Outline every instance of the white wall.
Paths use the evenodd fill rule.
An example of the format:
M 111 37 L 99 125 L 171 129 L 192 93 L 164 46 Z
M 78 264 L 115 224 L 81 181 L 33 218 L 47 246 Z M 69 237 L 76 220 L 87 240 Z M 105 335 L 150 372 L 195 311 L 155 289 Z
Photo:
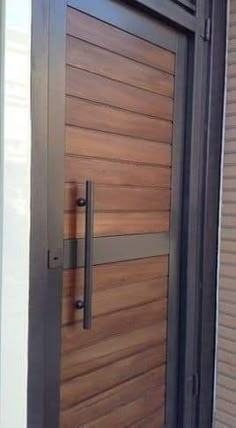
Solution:
M 27 372 L 28 309 L 29 271 L 30 200 L 30 151 L 31 147 L 30 122 L 30 54 L 31 20 L 31 0 L 5 0 L 5 16 L 4 45 L 5 49 L 4 62 L 4 96 L 1 100 L 1 108 L 3 105 L 3 125 L 1 141 L 1 201 L 0 205 L 2 221 L 2 237 L 0 258 L 1 264 L 1 311 L 0 336 L 1 340 L 0 355 L 0 428 L 26 428 Z
M 236 428 L 236 160 L 235 156 L 236 150 L 236 78 L 236 0 L 230 0 L 228 3 L 228 15 L 226 77 L 225 110 L 223 140 L 221 205 L 219 258 L 219 269 L 218 292 L 216 349 L 215 391 L 214 414 L 213 428 Z

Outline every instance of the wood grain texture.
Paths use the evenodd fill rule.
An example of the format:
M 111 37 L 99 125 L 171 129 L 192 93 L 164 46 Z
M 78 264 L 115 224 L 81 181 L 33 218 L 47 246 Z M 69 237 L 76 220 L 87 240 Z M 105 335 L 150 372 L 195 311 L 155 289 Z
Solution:
M 68 7 L 67 26 L 65 156 L 65 197 L 64 230 L 66 239 L 83 237 L 85 209 L 76 207 L 76 199 L 85 196 L 85 180 L 93 180 L 95 184 L 95 207 L 94 236 L 108 236 L 169 231 L 171 180 L 175 55 L 159 47 Z M 165 256 L 94 266 L 93 313 L 93 327 L 89 332 L 82 329 L 83 312 L 75 309 L 75 301 L 84 295 L 84 269 L 64 270 L 62 309 L 61 411 L 61 428 L 94 427 L 99 428 L 104 426 L 141 428 L 164 427 L 166 366 L 167 320 L 169 258 Z
M 166 346 L 165 342 L 166 338 L 166 322 L 162 321 L 155 325 L 136 330 L 120 335 L 108 338 L 100 342 L 81 349 L 81 350 L 78 349 L 64 355 L 62 363 L 61 374 L 62 380 L 67 381 L 76 377 L 77 378 L 84 374 L 89 373 L 98 369 L 103 368 L 114 363 L 119 360 L 124 359 L 152 348 L 152 352 L 157 352 L 156 358 L 161 359 L 160 362 L 165 361 L 166 350 Z M 145 369 L 145 361 L 143 366 Z
M 66 154 L 78 156 L 82 156 L 104 158 L 125 161 L 160 165 L 171 166 L 171 146 L 163 143 L 154 142 L 135 138 L 102 132 L 98 132 L 82 128 L 68 126 L 66 129 L 66 144 L 65 148 Z
M 104 213 L 97 212 L 94 216 L 94 237 L 103 236 L 112 236 L 150 233 L 167 232 L 169 231 L 169 211 L 164 212 L 124 212 L 114 213 L 112 212 Z M 84 237 L 85 231 L 85 214 L 83 213 L 74 214 L 70 213 L 64 213 L 64 239 L 71 239 Z
M 163 372 L 163 366 L 159 367 L 128 381 L 100 394 L 99 398 L 96 396 L 89 399 L 82 403 L 75 406 L 71 409 L 64 411 L 61 418 L 61 424 L 63 428 L 70 428 L 77 425 L 79 420 L 81 425 L 86 424 L 108 414 L 112 411 L 127 404 L 128 403 L 134 401 L 148 390 L 156 388 L 160 389 L 164 392 L 165 375 Z M 154 416 L 162 416 L 158 414 Z
M 138 421 L 131 425 L 130 428 L 164 428 L 165 416 L 165 410 L 164 406 L 162 406 L 153 413 L 145 418 Z
M 161 187 L 170 188 L 171 182 L 171 172 L 170 168 L 149 166 L 138 164 L 133 164 L 118 162 L 114 162 L 105 160 L 81 158 L 66 156 L 65 159 L 65 181 L 75 183 L 85 183 L 86 180 L 91 180 L 98 184 L 125 186 L 132 186 Z
M 69 408 L 75 405 L 81 401 L 87 399 L 92 396 L 112 388 L 119 384 L 146 372 L 162 364 L 164 360 L 163 355 L 158 353 L 159 348 L 153 347 L 142 352 L 134 354 L 125 358 L 119 360 L 97 369 L 90 373 L 86 373 L 62 384 L 61 389 L 61 393 L 63 409 Z
M 66 73 L 66 94 L 69 95 L 96 102 L 135 112 L 145 115 L 157 117 L 171 121 L 173 118 L 173 100 L 169 98 L 121 83 L 90 72 L 69 66 L 67 66 Z
M 162 389 L 149 391 L 144 395 L 137 400 L 133 402 L 129 403 L 106 416 L 88 425 L 88 428 L 92 427 L 101 428 L 105 426 L 111 426 L 111 423 L 113 428 L 120 428 L 123 424 L 127 423 L 132 424 L 148 415 L 154 411 L 157 411 L 159 406 L 164 406 L 164 392 L 162 387 Z M 159 423 L 158 419 L 156 423 Z
M 167 318 L 167 299 L 163 299 L 142 305 L 104 315 L 93 319 L 93 327 L 90 331 L 85 331 L 81 321 L 64 326 L 62 330 L 62 354 L 78 349 L 78 342 L 80 345 L 80 349 L 113 336 L 128 333 L 136 329 L 141 329 L 145 327 L 153 325 Z
M 154 300 L 167 298 L 167 279 L 165 278 L 158 279 L 141 282 L 118 287 L 113 287 L 96 292 L 93 293 L 93 316 L 95 317 L 106 313 L 110 313 L 115 311 L 140 305 Z M 77 320 L 81 320 L 83 316 L 83 311 L 80 311 L 75 308 L 75 301 L 83 296 L 82 290 L 77 296 L 64 297 L 62 304 L 62 323 L 71 323 Z
M 94 207 L 95 211 L 99 211 L 103 212 L 108 211 L 136 211 L 140 212 L 145 211 L 166 211 L 170 210 L 170 189 L 160 188 L 149 188 L 120 186 L 96 185 L 95 188 L 95 195 Z M 80 198 L 85 198 L 85 185 L 76 183 L 65 183 L 65 211 L 69 211 L 74 212 L 78 210 L 76 201 Z
M 66 123 L 69 125 L 123 135 L 140 138 L 167 143 L 171 143 L 172 139 L 172 123 L 161 119 L 150 117 L 104 105 L 87 101 L 72 97 L 66 97 Z
M 146 280 L 151 280 L 168 276 L 168 262 L 169 264 L 168 256 L 159 256 L 145 259 L 126 261 L 106 264 L 94 266 L 94 289 L 97 291 L 101 291 L 111 287 L 118 287 L 128 285 L 131 283 L 135 283 L 142 282 Z M 63 286 L 63 297 L 69 297 L 81 292 L 82 288 L 84 272 L 83 268 L 78 269 L 73 269 L 64 271 Z
M 67 33 L 71 35 L 124 56 L 168 72 L 170 73 L 174 73 L 175 67 L 175 54 L 174 54 L 151 43 L 134 36 L 103 22 L 94 19 L 69 7 L 67 15 Z
M 128 58 L 125 58 L 96 46 L 70 36 L 67 36 L 66 47 L 66 61 L 68 65 L 95 73 L 108 78 L 121 82 L 162 95 L 172 98 L 174 89 L 174 76 L 164 72 L 134 61 Z

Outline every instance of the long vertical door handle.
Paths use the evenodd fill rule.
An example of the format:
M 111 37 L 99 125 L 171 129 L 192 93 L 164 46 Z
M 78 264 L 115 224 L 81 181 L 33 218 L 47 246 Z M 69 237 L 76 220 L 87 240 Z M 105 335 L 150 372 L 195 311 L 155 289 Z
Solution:
M 80 206 L 86 206 L 85 219 L 85 245 L 84 268 L 84 301 L 78 300 L 76 304 L 77 309 L 83 309 L 84 311 L 83 325 L 84 329 L 91 329 L 92 325 L 92 304 L 93 282 L 93 238 L 94 216 L 94 183 L 91 181 L 86 181 L 86 199 L 78 199 L 77 203 Z
M 86 208 L 85 231 L 85 259 L 84 282 L 84 329 L 91 329 L 92 321 L 92 304 L 93 282 L 93 237 L 94 215 L 94 186 L 92 181 L 86 181 Z

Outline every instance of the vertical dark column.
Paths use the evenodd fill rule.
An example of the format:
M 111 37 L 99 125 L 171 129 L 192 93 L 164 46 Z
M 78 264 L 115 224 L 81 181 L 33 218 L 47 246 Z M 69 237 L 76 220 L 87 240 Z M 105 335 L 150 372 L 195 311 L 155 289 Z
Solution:
M 47 294 L 45 304 L 45 350 L 46 354 L 45 369 L 45 408 L 47 405 L 47 410 L 44 421 L 44 428 L 55 428 L 59 427 L 60 408 L 60 371 L 61 337 L 61 302 L 63 278 L 63 226 L 64 204 L 64 156 L 65 134 L 65 29 L 66 5 L 64 0 L 50 0 L 49 41 L 49 67 L 48 90 L 48 163 L 47 167 L 48 175 L 48 196 L 47 200 L 48 212 L 48 241 L 49 261 Z
M 47 230 L 47 161 L 48 123 L 48 47 L 49 25 L 49 6 L 47 0 L 33 0 L 32 5 L 32 24 L 31 95 L 32 124 L 31 181 L 31 225 L 30 248 L 30 274 L 28 352 L 28 402 L 27 427 L 40 428 L 44 426 L 44 404 L 45 382 L 44 374 L 45 368 L 45 304 L 47 288 L 47 251 L 48 247 Z

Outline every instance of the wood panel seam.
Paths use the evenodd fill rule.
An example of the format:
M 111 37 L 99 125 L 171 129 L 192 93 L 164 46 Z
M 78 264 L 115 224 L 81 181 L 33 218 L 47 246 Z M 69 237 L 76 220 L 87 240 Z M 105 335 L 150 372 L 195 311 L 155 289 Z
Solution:
M 76 128 L 84 130 L 90 130 L 95 132 L 108 134 L 113 135 L 117 135 L 123 137 L 127 137 L 134 140 L 139 140 L 144 141 L 161 144 L 171 146 L 172 144 L 172 142 L 160 141 L 158 139 L 154 140 L 146 138 L 123 134 L 112 132 L 105 130 L 97 129 L 93 129 L 82 126 L 75 125 L 70 123 L 66 123 L 66 125 L 67 127 Z
M 130 160 L 123 160 L 112 158 L 107 157 L 103 156 L 91 156 L 80 154 L 74 154 L 66 152 L 66 157 L 78 159 L 82 158 L 87 160 L 91 159 L 108 161 L 109 162 L 113 163 L 126 164 L 137 165 L 146 166 L 154 168 L 161 168 L 171 170 L 171 166 L 170 165 L 166 165 L 155 163 L 156 164 L 151 163 L 134 161 Z
M 136 110 L 132 110 L 122 107 L 118 107 L 114 105 L 111 104 L 98 101 L 76 95 L 71 94 L 71 93 L 66 91 L 66 97 L 74 98 L 83 101 L 87 101 L 85 102 L 96 104 L 94 105 L 106 106 L 116 110 L 121 111 L 128 112 L 133 114 L 138 115 L 152 119 L 157 119 L 168 123 L 172 123 L 173 125 L 173 120 L 162 117 L 156 115 L 156 116 L 139 112 Z M 161 96 L 163 95 L 157 94 Z M 143 88 L 138 88 L 141 89 Z M 157 93 L 152 93 L 155 94 Z

